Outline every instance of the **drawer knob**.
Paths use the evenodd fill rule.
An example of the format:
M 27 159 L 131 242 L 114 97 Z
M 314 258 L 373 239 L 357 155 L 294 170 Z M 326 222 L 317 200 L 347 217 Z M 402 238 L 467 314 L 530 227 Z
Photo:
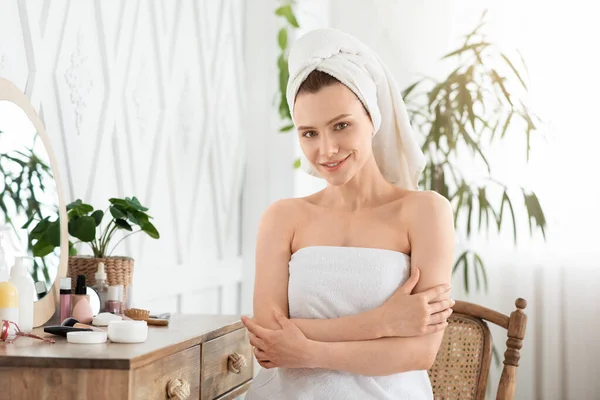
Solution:
M 190 385 L 186 380 L 182 379 L 173 379 L 168 382 L 167 387 L 167 393 L 169 399 L 179 400 L 183 400 L 187 399 L 190 395 Z
M 239 374 L 247 365 L 246 357 L 243 355 L 237 352 L 230 354 L 228 358 L 228 370 L 236 374 Z

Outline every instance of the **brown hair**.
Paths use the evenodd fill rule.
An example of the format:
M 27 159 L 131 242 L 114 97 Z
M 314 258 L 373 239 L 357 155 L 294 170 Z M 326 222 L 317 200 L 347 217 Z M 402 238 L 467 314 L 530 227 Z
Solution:
M 302 83 L 299 88 L 296 94 L 296 98 L 300 93 L 306 92 L 307 93 L 316 93 L 323 88 L 339 83 L 342 84 L 338 79 L 324 72 L 317 70 L 313 70 Z M 370 118 L 370 114 L 365 106 L 361 100 L 361 103 L 365 112 Z
M 316 93 L 321 89 L 325 87 L 331 86 L 337 83 L 341 83 L 339 80 L 328 74 L 324 72 L 317 70 L 313 70 L 302 83 L 298 89 L 297 94 L 304 92 L 311 93 Z

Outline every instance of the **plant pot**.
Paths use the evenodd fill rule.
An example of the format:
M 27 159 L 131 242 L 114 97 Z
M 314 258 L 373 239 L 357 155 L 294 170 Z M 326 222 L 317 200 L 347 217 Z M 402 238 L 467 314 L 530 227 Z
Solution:
M 125 303 L 127 298 L 127 288 L 132 282 L 134 264 L 134 260 L 129 257 L 124 257 L 118 256 L 102 258 L 96 258 L 92 256 L 80 255 L 68 257 L 68 271 L 67 276 L 71 277 L 72 291 L 74 293 L 77 277 L 77 275 L 86 275 L 86 285 L 91 287 L 96 283 L 95 274 L 98 269 L 98 263 L 103 262 L 105 266 L 105 270 L 107 277 L 106 283 L 110 286 L 119 285 L 123 285 L 123 303 Z

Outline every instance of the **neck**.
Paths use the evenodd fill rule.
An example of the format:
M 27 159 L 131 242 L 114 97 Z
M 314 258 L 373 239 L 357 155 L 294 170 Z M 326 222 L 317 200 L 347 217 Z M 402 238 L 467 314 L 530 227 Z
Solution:
M 394 185 L 388 182 L 381 173 L 373 157 L 371 157 L 359 172 L 349 181 L 343 185 L 339 186 L 328 186 L 324 193 L 324 200 L 330 207 L 346 211 L 357 211 L 364 208 L 370 208 L 387 203 L 396 191 Z

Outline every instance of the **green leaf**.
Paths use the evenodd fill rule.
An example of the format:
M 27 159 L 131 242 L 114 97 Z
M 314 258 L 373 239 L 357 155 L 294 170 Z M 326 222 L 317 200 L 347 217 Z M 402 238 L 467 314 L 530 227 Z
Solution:
M 513 104 L 509 93 L 504 85 L 503 80 L 504 82 L 505 78 L 500 76 L 496 70 L 495 69 L 491 69 L 490 73 L 489 71 L 489 75 L 491 78 L 493 83 L 494 83 L 499 86 L 505 97 L 510 104 L 512 106 L 514 105 Z
M 82 200 L 80 199 L 78 199 L 70 203 L 66 206 L 66 210 L 69 211 L 77 207 L 82 204 Z
M 440 91 L 445 87 L 445 83 L 438 83 L 428 94 L 428 98 L 429 102 L 428 103 L 430 108 L 432 106 L 434 101 L 436 100 L 439 95 Z
M 142 206 L 138 199 L 135 196 L 131 198 L 126 197 L 124 200 L 125 200 L 125 202 L 128 206 L 140 211 L 148 211 L 148 208 Z
M 27 229 L 34 220 L 35 219 L 35 215 L 31 215 L 29 219 L 27 221 L 21 228 L 22 229 Z
M 97 227 L 98 226 L 100 225 L 104 215 L 104 212 L 101 210 L 97 210 L 93 212 L 91 216 L 94 218 Z
M 468 132 L 464 124 L 460 120 L 460 119 L 454 116 L 455 121 L 459 127 L 459 131 L 467 144 L 476 152 L 478 153 L 484 162 L 489 173 L 491 173 L 491 167 L 485 155 L 478 144 L 471 136 Z
M 508 115 L 505 121 L 503 129 L 500 137 L 501 139 L 504 138 L 512 118 L 513 114 L 512 110 Z
M 474 257 L 474 261 L 475 265 L 474 266 L 476 272 L 479 268 L 481 269 L 484 283 L 484 289 L 487 293 L 488 289 L 488 284 L 487 275 L 483 261 L 480 256 L 476 253 L 473 253 Z
M 501 56 L 506 62 L 512 70 L 519 80 L 524 88 L 527 90 L 527 86 L 516 68 L 515 68 L 513 64 L 510 60 L 504 53 L 500 53 Z
M 96 226 L 95 219 L 89 216 L 81 216 L 75 218 L 70 221 L 68 228 L 70 235 L 84 242 L 90 242 L 94 240 L 96 236 Z
M 465 293 L 468 294 L 469 292 L 469 286 L 468 267 L 468 262 L 467 257 L 465 257 L 464 262 L 463 274 Z
M 546 220 L 540 204 L 536 194 L 532 192 L 531 194 L 523 193 L 528 214 L 528 223 L 529 221 L 530 234 L 533 235 L 532 230 L 532 218 L 537 226 L 541 229 L 544 239 L 546 239 L 545 229 L 546 225 Z
M 114 205 L 109 207 L 109 209 L 112 216 L 116 219 L 121 219 L 126 217 L 126 211 L 120 208 L 122 207 L 121 205 L 117 206 L 118 205 Z
M 44 240 L 38 240 L 32 247 L 32 252 L 35 258 L 36 257 L 44 257 L 49 254 L 54 250 L 55 246 L 51 244 Z
M 148 222 L 145 222 L 142 228 L 142 230 L 148 234 L 151 237 L 155 239 L 158 239 L 160 236 L 157 230 L 152 223 Z
M 56 247 L 61 245 L 60 244 L 61 235 L 60 228 L 60 224 L 59 220 L 57 220 L 51 223 L 50 224 L 46 235 L 48 243 Z
M 458 201 L 455 212 L 454 213 L 454 225 L 456 226 L 457 221 L 460 210 L 461 209 L 464 197 L 464 194 L 466 190 L 466 186 L 464 182 L 459 187 L 455 195 L 456 196 L 458 196 Z
M 454 274 L 466 257 L 468 252 L 469 251 L 464 251 L 458 258 L 455 263 L 453 267 L 452 273 Z
M 486 220 L 490 221 L 489 220 L 488 207 L 488 202 L 485 193 L 485 187 L 479 187 L 478 190 L 479 216 L 478 227 L 479 232 L 481 230 L 482 220 L 482 215 L 484 211 L 486 214 Z
M 291 130 L 294 129 L 294 124 L 289 124 L 291 125 L 284 126 L 284 127 L 280 129 L 280 132 L 286 132 Z
M 470 237 L 471 229 L 471 219 L 472 215 L 473 205 L 472 193 L 469 193 L 469 195 L 467 198 L 468 213 L 467 216 L 467 237 Z
M 50 224 L 49 219 L 49 217 L 47 217 L 42 220 L 38 222 L 38 223 L 29 234 L 31 240 L 32 239 L 39 240 L 43 237 L 45 236 Z
M 299 28 L 299 25 L 293 12 L 291 4 L 287 4 L 283 6 L 282 6 L 277 9 L 276 8 L 275 14 L 279 16 L 285 17 L 288 22 L 295 28 Z
M 285 50 L 287 46 L 288 40 L 288 33 L 286 28 L 282 28 L 279 30 L 278 37 L 278 43 L 281 50 Z
M 90 205 L 82 202 L 81 199 L 77 199 L 77 200 L 69 204 L 66 208 L 70 215 L 74 215 L 81 216 L 93 211 L 93 206 Z
M 71 241 L 69 241 L 69 256 L 74 256 L 78 254 L 78 253 L 75 247 Z
M 145 223 L 149 222 L 150 217 L 146 214 L 140 211 L 134 210 L 129 210 L 127 213 L 127 217 L 131 222 L 140 226 L 141 227 Z
M 500 231 L 503 218 L 504 207 L 505 203 L 507 203 L 511 213 L 513 228 L 514 243 L 517 244 L 517 226 L 513 206 L 511 201 L 505 189 L 502 196 L 501 206 L 499 215 L 497 219 L 498 231 Z
M 132 231 L 133 230 L 131 226 L 126 220 L 122 219 L 115 219 L 115 224 L 118 228 L 123 229 L 130 231 Z
M 477 43 L 464 46 L 461 48 L 453 51 L 449 53 L 442 57 L 442 59 L 445 59 L 456 55 L 461 54 L 466 51 L 473 50 L 480 50 L 486 47 L 491 45 L 491 43 L 484 42 L 481 42 Z
M 294 169 L 299 169 L 301 166 L 301 162 L 300 158 L 299 158 L 294 161 Z

